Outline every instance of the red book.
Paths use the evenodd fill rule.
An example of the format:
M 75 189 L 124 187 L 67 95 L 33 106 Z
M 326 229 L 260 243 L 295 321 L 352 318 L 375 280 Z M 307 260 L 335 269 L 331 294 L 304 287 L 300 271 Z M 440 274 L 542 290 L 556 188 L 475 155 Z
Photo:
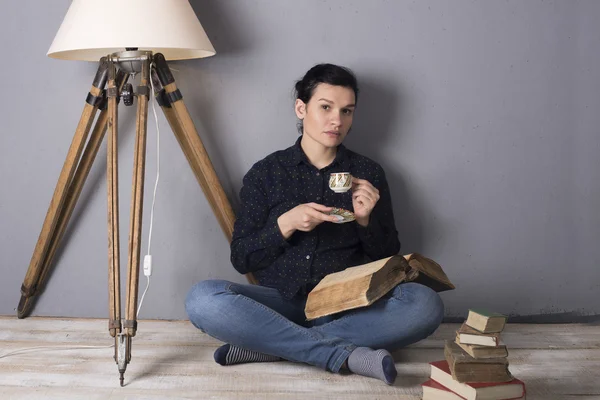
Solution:
M 502 400 L 525 399 L 526 393 L 525 384 L 520 380 L 516 378 L 508 382 L 469 382 L 461 383 L 453 379 L 446 359 L 441 361 L 431 362 L 431 379 L 449 391 L 459 396 L 459 399 L 472 400 Z M 452 397 L 447 398 L 452 400 Z
M 431 379 L 421 384 L 423 392 L 423 396 L 422 400 L 465 400 L 465 398 L 453 392 L 449 389 L 445 387 L 437 382 Z
M 465 400 L 465 398 L 453 392 L 449 389 L 442 385 L 432 379 L 431 379 L 421 384 L 423 392 L 423 396 L 422 400 Z M 521 397 L 509 400 L 526 400 L 525 394 Z

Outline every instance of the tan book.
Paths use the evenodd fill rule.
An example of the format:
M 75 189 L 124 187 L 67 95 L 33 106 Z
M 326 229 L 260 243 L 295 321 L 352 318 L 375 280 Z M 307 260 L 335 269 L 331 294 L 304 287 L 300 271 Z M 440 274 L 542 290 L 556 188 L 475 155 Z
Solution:
M 507 382 L 514 379 L 508 369 L 508 360 L 506 357 L 488 358 L 479 358 L 477 359 L 472 357 L 453 341 L 447 340 L 445 344 L 444 354 L 449 366 L 453 379 L 459 382 Z
M 481 309 L 470 309 L 465 323 L 469 326 L 483 333 L 496 333 L 500 332 L 504 329 L 507 318 L 507 316 L 505 315 Z
M 426 285 L 439 292 L 455 288 L 437 262 L 416 253 L 406 255 L 396 255 L 358 266 L 348 268 L 342 271 L 330 274 L 324 277 L 314 289 L 309 293 L 305 308 L 305 316 L 310 320 L 342 311 L 370 305 L 401 282 L 406 281 L 414 281 Z
M 464 351 L 472 357 L 477 359 L 480 358 L 486 358 L 507 357 L 508 355 L 507 347 L 503 344 L 494 347 L 468 344 L 461 343 L 457 335 L 455 343 L 459 345 Z
M 461 343 L 465 344 L 469 344 L 485 346 L 490 346 L 494 347 L 499 345 L 501 340 L 500 337 L 500 333 L 482 333 L 477 330 L 472 328 L 465 323 L 464 322 L 457 332 L 457 335 Z

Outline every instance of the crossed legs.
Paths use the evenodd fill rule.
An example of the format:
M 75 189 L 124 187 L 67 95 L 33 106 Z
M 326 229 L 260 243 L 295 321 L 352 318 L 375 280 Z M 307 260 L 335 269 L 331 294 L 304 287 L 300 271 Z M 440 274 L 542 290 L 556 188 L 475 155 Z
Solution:
M 438 294 L 428 287 L 415 283 L 402 283 L 370 306 L 320 318 L 313 321 L 306 321 L 304 313 L 305 298 L 284 299 L 276 289 L 255 285 L 238 284 L 222 280 L 205 280 L 193 286 L 186 299 L 186 309 L 192 324 L 209 335 L 238 348 L 291 361 L 307 363 L 337 373 L 357 347 L 392 351 L 423 339 L 435 331 L 441 322 L 444 310 L 443 304 Z

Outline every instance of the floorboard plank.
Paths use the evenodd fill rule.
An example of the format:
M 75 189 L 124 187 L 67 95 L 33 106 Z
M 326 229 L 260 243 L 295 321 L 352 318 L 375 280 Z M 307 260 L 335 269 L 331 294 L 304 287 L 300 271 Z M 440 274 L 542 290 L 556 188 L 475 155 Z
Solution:
M 430 338 L 393 353 L 399 374 L 395 386 L 388 386 L 376 380 L 349 374 L 333 374 L 308 365 L 285 362 L 247 364 L 224 367 L 215 363 L 212 357 L 214 350 L 222 343 L 195 329 L 188 321 L 140 321 L 137 335 L 133 340 L 132 361 L 126 372 L 124 388 L 119 387 L 117 367 L 113 359 L 114 349 L 109 347 L 114 341 L 108 334 L 106 319 L 28 318 L 21 321 L 13 317 L 0 317 L 0 399 L 119 399 L 126 398 L 163 399 L 283 399 L 342 399 L 346 400 L 373 399 L 420 399 L 420 384 L 429 377 L 429 362 L 442 359 L 444 340 L 453 338 L 459 324 L 443 324 Z M 509 350 L 510 371 L 527 384 L 528 400 L 575 400 L 600 399 L 600 326 L 580 324 L 534 325 L 530 324 L 508 324 L 502 335 Z M 101 348 L 77 348 L 77 346 L 105 346 Z

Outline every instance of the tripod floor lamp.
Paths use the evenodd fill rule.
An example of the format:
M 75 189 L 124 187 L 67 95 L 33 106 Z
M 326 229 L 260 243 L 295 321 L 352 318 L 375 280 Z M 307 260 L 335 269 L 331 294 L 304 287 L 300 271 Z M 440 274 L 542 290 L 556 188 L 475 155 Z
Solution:
M 228 240 L 232 237 L 234 214 L 173 77 L 166 61 L 208 57 L 216 52 L 187 0 L 73 0 L 60 28 L 48 52 L 49 57 L 70 60 L 99 61 L 99 66 L 84 105 L 84 109 L 62 169 L 22 286 L 17 315 L 21 319 L 27 316 L 47 277 L 53 258 L 105 134 L 108 130 L 107 147 L 109 306 L 109 333 L 115 340 L 115 360 L 118 366 L 122 386 L 127 365 L 131 359 L 132 338 L 136 333 L 139 272 L 148 105 L 151 87 L 154 87 L 154 94 Z M 118 103 L 121 98 L 126 105 L 131 105 L 137 97 L 137 112 L 129 234 L 126 301 L 124 319 L 121 314 L 117 144 L 118 130 Z M 135 89 L 128 79 L 138 76 L 140 81 Z M 106 10 L 119 10 L 118 19 Z M 249 282 L 255 283 L 253 275 L 247 275 Z

